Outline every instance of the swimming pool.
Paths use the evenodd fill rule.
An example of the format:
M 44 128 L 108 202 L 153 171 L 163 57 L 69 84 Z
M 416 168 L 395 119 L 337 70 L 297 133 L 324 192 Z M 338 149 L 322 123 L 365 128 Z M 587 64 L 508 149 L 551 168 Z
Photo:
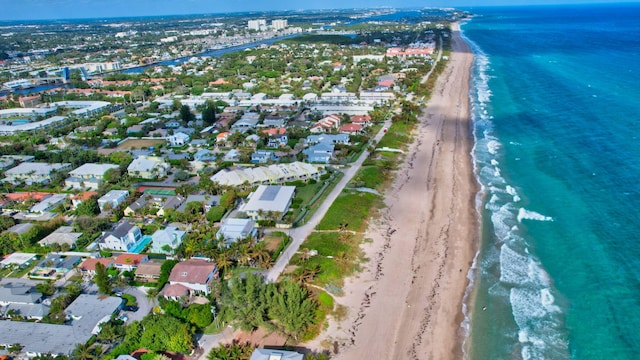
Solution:
M 143 251 L 148 244 L 152 241 L 152 237 L 148 235 L 146 235 L 142 237 L 141 241 L 136 244 L 131 250 L 128 251 L 131 253 L 135 253 L 137 254 Z

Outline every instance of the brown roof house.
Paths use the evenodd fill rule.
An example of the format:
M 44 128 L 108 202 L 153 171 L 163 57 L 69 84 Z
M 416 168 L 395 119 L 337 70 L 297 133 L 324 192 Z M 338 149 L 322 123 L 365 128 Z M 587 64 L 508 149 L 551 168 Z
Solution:
M 83 276 L 89 277 L 93 277 L 95 274 L 96 263 L 100 263 L 106 268 L 111 267 L 114 263 L 114 258 L 110 257 L 108 258 L 90 258 L 81 263 L 79 267 L 78 267 Z
M 162 292 L 163 296 L 172 298 L 183 297 L 189 294 L 203 294 L 208 295 L 210 292 L 210 284 L 212 280 L 218 277 L 217 263 L 199 259 L 190 259 L 190 260 L 178 263 L 173 268 L 169 277 L 169 283 Z
M 155 282 L 159 278 L 161 271 L 162 261 L 153 261 L 153 260 L 146 263 L 142 263 L 138 265 L 137 269 L 135 271 L 135 279 L 139 281 L 146 282 L 152 281 Z

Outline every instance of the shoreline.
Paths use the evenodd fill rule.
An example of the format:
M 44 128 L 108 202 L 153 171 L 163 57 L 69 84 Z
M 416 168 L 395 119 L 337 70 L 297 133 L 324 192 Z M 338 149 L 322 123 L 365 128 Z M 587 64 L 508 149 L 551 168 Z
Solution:
M 438 78 L 436 87 L 419 120 L 414 139 L 404 160 L 397 170 L 395 179 L 384 197 L 385 206 L 379 218 L 371 221 L 365 237 L 372 240 L 361 246 L 369 261 L 363 264 L 363 271 L 345 280 L 344 296 L 335 297 L 336 303 L 347 308 L 347 315 L 340 321 L 331 318 L 328 326 L 316 340 L 309 344 L 313 347 L 330 344 L 336 359 L 365 359 L 369 358 L 392 359 L 459 359 L 464 355 L 463 345 L 468 334 L 463 332 L 463 300 L 473 298 L 473 293 L 468 291 L 469 272 L 478 250 L 480 231 L 480 222 L 476 199 L 479 187 L 474 171 L 471 154 L 474 143 L 470 113 L 469 87 L 473 57 L 469 45 L 460 37 L 458 24 L 453 23 L 452 52 L 446 68 Z

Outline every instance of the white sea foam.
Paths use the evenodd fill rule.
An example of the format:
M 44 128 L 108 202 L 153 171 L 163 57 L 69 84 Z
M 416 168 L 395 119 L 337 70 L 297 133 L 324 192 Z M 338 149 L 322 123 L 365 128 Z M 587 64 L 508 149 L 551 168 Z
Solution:
M 493 155 L 497 154 L 498 150 L 500 149 L 501 145 L 498 141 L 494 140 L 492 140 L 487 143 L 487 149 L 489 153 Z
M 511 195 L 515 203 L 519 202 L 521 199 L 518 195 L 516 191 L 512 186 L 508 185 L 507 184 L 506 189 L 507 193 Z
M 496 166 L 500 165 L 499 164 L 499 162 L 497 160 L 493 159 L 491 159 L 491 165 Z
M 518 212 L 517 218 L 518 222 L 522 222 L 523 219 L 539 221 L 553 221 L 555 220 L 551 217 L 546 216 L 538 213 L 534 211 L 527 210 L 523 208 L 520 208 Z
M 531 281 L 528 264 L 529 264 L 529 259 L 525 256 L 518 253 L 505 244 L 503 244 L 500 253 L 500 281 L 507 284 L 518 285 L 530 282 Z

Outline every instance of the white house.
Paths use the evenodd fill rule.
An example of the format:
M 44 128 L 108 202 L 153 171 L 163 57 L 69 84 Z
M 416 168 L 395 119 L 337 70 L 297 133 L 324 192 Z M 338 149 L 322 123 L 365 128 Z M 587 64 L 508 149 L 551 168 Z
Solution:
M 180 230 L 175 227 L 170 226 L 164 229 L 158 230 L 152 235 L 152 240 L 151 253 L 171 253 L 181 244 L 186 233 L 185 231 Z M 166 250 L 167 245 L 171 250 Z
M 97 200 L 101 212 L 105 212 L 105 208 L 109 203 L 111 210 L 117 207 L 124 202 L 129 195 L 129 192 L 126 190 L 112 190 Z
M 160 158 L 151 156 L 139 156 L 131 162 L 127 169 L 130 176 L 146 179 L 158 179 L 163 178 L 167 175 L 170 165 Z
M 124 222 L 119 223 L 113 231 L 105 233 L 99 241 L 100 249 L 102 250 L 107 249 L 111 250 L 128 251 L 136 246 L 142 239 L 142 233 L 139 227 L 135 226 L 125 220 Z
M 65 180 L 65 186 L 76 189 L 90 189 L 97 190 L 104 181 L 104 174 L 109 170 L 118 168 L 118 165 L 110 164 L 103 164 L 87 163 L 68 173 L 71 176 Z
M 170 146 L 173 146 L 178 147 L 183 146 L 189 143 L 191 137 L 187 134 L 182 132 L 178 132 L 167 137 L 167 141 L 168 141 Z
M 23 182 L 28 185 L 35 184 L 45 184 L 50 182 L 52 173 L 56 171 L 64 171 L 72 168 L 70 163 L 56 163 L 52 164 L 29 162 L 24 162 L 13 168 L 6 171 L 4 181 L 16 185 Z
M 288 210 L 294 196 L 295 186 L 286 186 L 260 185 L 255 191 L 249 195 L 248 200 L 241 209 L 253 220 L 278 219 L 282 217 Z
M 218 232 L 218 237 L 225 241 L 228 244 L 243 239 L 247 238 L 249 236 L 255 237 L 257 233 L 256 225 L 254 221 L 250 219 L 226 218 L 222 221 L 221 227 Z

